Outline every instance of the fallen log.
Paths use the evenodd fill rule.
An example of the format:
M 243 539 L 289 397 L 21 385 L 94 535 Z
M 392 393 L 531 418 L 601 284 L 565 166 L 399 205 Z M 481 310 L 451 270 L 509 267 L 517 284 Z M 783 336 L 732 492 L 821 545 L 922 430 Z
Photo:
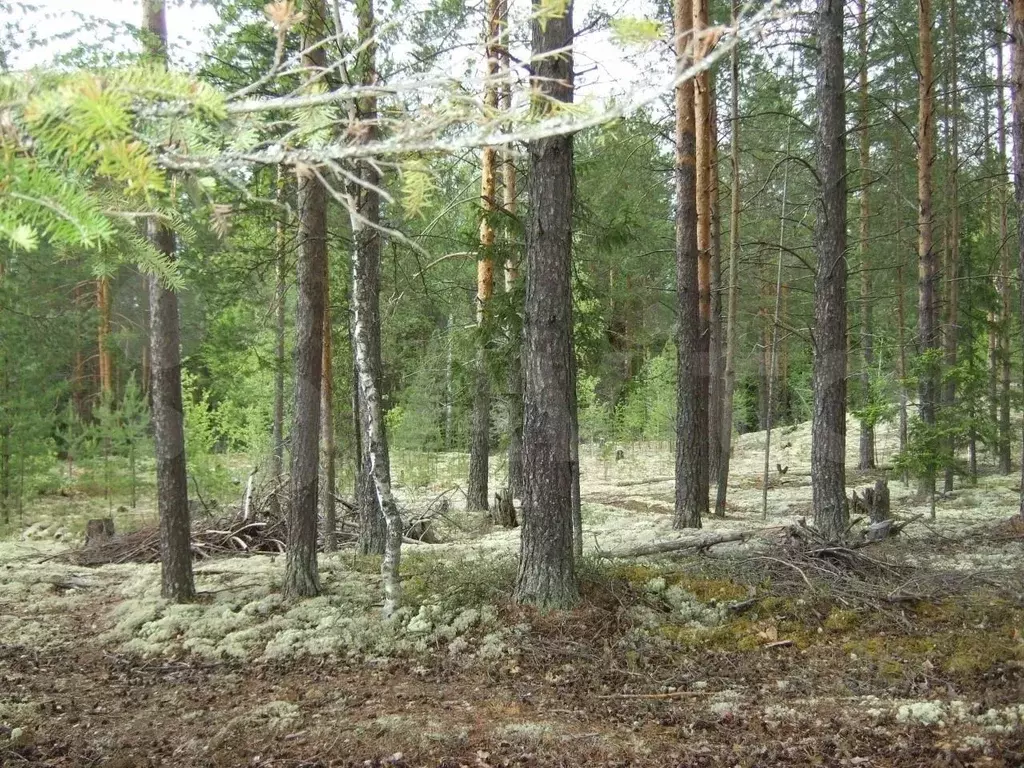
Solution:
M 602 553 L 603 557 L 611 559 L 618 558 L 627 558 L 670 553 L 691 549 L 703 551 L 720 544 L 746 540 L 764 531 L 738 531 L 736 532 L 728 532 L 672 541 L 668 541 L 622 550 L 614 550 Z

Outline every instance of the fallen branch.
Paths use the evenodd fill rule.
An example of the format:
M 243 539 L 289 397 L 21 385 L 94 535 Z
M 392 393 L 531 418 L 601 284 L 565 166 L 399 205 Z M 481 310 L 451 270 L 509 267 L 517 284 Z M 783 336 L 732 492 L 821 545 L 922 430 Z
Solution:
M 744 541 L 763 531 L 739 531 L 707 535 L 702 537 L 663 542 L 624 550 L 613 550 L 602 554 L 604 558 L 627 558 L 669 553 L 692 549 L 703 551 L 719 544 L 740 541 Z
M 648 479 L 631 481 L 622 481 L 614 483 L 616 487 L 629 487 L 673 481 L 675 480 L 674 476 L 663 476 Z
M 647 694 L 639 693 L 624 693 L 600 695 L 597 699 L 635 699 L 658 700 L 703 696 L 709 693 L 706 691 L 670 691 L 672 692 L 652 693 Z

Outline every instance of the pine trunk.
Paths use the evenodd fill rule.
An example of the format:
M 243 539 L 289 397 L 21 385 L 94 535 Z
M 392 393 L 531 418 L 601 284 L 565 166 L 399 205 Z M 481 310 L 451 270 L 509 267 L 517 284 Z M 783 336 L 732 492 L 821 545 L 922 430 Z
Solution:
M 1011 375 L 1010 334 L 1012 323 L 1011 283 L 1008 227 L 1007 184 L 1004 175 L 1007 164 L 1006 129 L 1003 53 L 1003 34 L 999 32 L 996 39 L 997 85 L 997 120 L 999 163 L 1000 170 L 998 181 L 1000 222 L 999 271 L 997 284 L 999 296 L 999 309 L 997 325 L 998 340 L 996 353 L 998 390 L 998 472 L 1008 475 L 1011 471 L 1010 383 Z
M 694 82 L 690 78 L 677 85 L 675 93 L 676 120 L 675 133 L 676 144 L 675 161 L 676 202 L 675 237 L 677 308 L 677 383 L 675 528 L 700 528 L 708 505 L 706 411 L 707 380 L 703 373 L 701 349 L 700 302 L 698 258 L 698 182 L 697 175 Z M 683 71 L 691 64 L 690 35 L 693 24 L 692 0 L 674 0 L 674 31 L 677 73 Z
M 106 276 L 102 276 L 97 281 L 97 307 L 99 316 L 97 337 L 100 392 L 101 399 L 111 403 L 114 393 L 112 352 L 110 348 L 111 312 L 110 279 Z
M 701 514 L 706 514 L 708 506 L 710 454 L 709 425 L 711 414 L 709 398 L 710 393 L 711 277 L 712 242 L 711 167 L 711 72 L 705 70 L 694 79 L 694 112 L 696 179 L 697 248 L 698 256 L 698 289 L 699 301 L 698 374 L 701 384 L 700 395 L 697 399 L 699 439 L 704 441 L 705 447 L 697 458 L 697 470 L 700 474 Z M 703 38 L 709 19 L 708 0 L 692 0 L 692 42 L 694 62 L 699 63 L 706 53 L 706 44 Z
M 510 324 L 508 335 L 510 350 L 507 376 L 508 434 L 507 460 L 508 468 L 508 486 L 514 498 L 522 498 L 524 485 L 523 472 L 523 382 L 522 359 L 522 332 L 521 323 L 514 319 Z M 503 235 L 506 254 L 504 269 L 504 287 L 506 294 L 513 294 L 519 279 L 518 258 L 516 242 L 517 195 L 517 175 L 512 149 L 506 145 L 501 153 L 504 222 Z M 501 107 L 506 113 L 512 109 L 511 72 L 511 63 L 508 45 L 508 9 L 507 0 L 501 0 L 499 8 L 502 36 L 499 54 L 503 83 L 501 89 Z
M 291 469 L 292 497 L 288 520 L 288 541 L 283 592 L 290 597 L 304 597 L 318 595 L 320 588 L 317 557 L 318 502 L 323 354 L 327 268 L 327 191 L 311 169 L 298 169 L 297 173 L 298 241 L 295 373 L 295 401 L 291 433 Z M 303 38 L 303 46 L 308 52 L 303 57 L 303 64 L 309 71 L 309 78 L 319 77 L 326 60 L 323 48 L 310 48 L 323 37 L 323 7 L 319 3 L 309 15 Z
M 944 337 L 944 362 L 948 372 L 956 369 L 958 358 L 959 301 L 959 240 L 960 236 L 959 209 L 959 85 L 958 81 L 957 0 L 950 0 L 950 55 L 949 59 L 951 103 L 948 119 L 947 133 L 950 145 L 949 149 L 950 165 L 948 187 L 950 193 L 948 226 L 946 283 L 947 287 L 946 330 Z M 945 493 L 953 492 L 954 485 L 956 443 L 951 437 L 944 446 L 945 462 L 943 489 Z M 956 407 L 956 376 L 949 376 L 943 387 L 943 407 L 950 414 Z
M 1011 62 L 1013 153 L 1013 176 L 1017 214 L 1018 254 L 1018 269 L 1021 280 L 1019 284 L 1018 309 L 1024 323 L 1024 0 L 1012 0 L 1010 19 L 1010 38 L 1013 42 Z M 1021 477 L 1021 493 L 1019 507 L 1019 515 L 1024 519 L 1024 460 L 1022 460 Z M 1024 352 L 1024 333 L 1020 341 L 1022 354 Z
M 336 489 L 336 453 L 333 400 L 333 360 L 329 270 L 325 265 L 325 298 L 322 353 L 321 430 L 324 476 L 323 480 L 322 505 L 325 531 L 324 540 L 324 550 L 331 553 L 337 549 L 337 528 L 335 495 Z
M 827 539 L 838 539 L 846 531 L 848 514 L 845 486 L 846 390 L 846 344 L 847 328 L 846 299 L 846 208 L 845 87 L 843 57 L 843 3 L 838 0 L 818 0 L 817 11 L 818 40 L 821 52 L 817 74 L 817 101 L 819 112 L 817 143 L 817 168 L 821 185 L 820 204 L 816 217 L 814 242 L 817 260 L 814 289 L 814 338 L 812 384 L 813 407 L 811 461 L 812 503 L 815 525 Z
M 191 527 L 188 501 L 181 368 L 180 333 L 177 295 L 163 285 L 155 274 L 149 280 L 152 421 L 155 447 L 161 559 L 161 596 L 176 602 L 189 602 L 195 598 L 191 556 Z M 167 32 L 164 0 L 143 0 L 143 29 L 147 32 L 146 54 L 153 63 L 165 68 L 167 64 Z M 155 219 L 148 219 L 147 234 L 155 249 L 171 262 L 176 258 L 175 234 Z
M 919 269 L 918 322 L 919 349 L 924 361 L 919 377 L 919 407 L 920 417 L 931 443 L 936 425 L 936 402 L 938 391 L 938 366 L 933 354 L 937 347 L 937 257 L 933 246 L 932 169 L 934 154 L 933 67 L 931 0 L 919 0 L 919 63 L 918 190 L 918 265 Z M 935 463 L 930 458 L 919 479 L 918 491 L 920 495 L 932 498 L 935 490 Z M 924 447 L 929 455 L 934 455 L 933 447 Z
M 718 173 L 718 128 L 716 99 L 713 88 L 711 97 L 710 178 L 711 215 L 712 225 L 711 264 L 711 317 L 709 335 L 709 493 L 711 481 L 717 482 L 721 470 L 722 454 L 722 430 L 724 383 L 724 348 L 722 306 L 721 233 L 720 196 Z
M 524 467 L 525 489 L 522 507 L 521 549 L 515 599 L 544 608 L 565 608 L 577 602 L 579 594 L 575 576 L 573 520 L 572 417 L 572 295 L 571 290 L 573 137 L 557 136 L 530 142 L 528 147 L 530 167 L 528 192 L 531 202 L 527 246 L 527 267 L 524 330 Z M 534 109 L 548 112 L 552 102 L 571 103 L 573 96 L 573 61 L 570 48 L 573 38 L 571 2 L 562 15 L 532 22 L 533 83 Z M 535 12 L 544 0 L 533 0 Z
M 726 312 L 726 329 L 724 371 L 724 385 L 722 399 L 721 439 L 721 453 L 717 486 L 715 515 L 724 518 L 726 511 L 733 431 L 733 401 L 734 397 L 738 307 L 738 279 L 740 196 L 739 153 L 739 45 L 732 49 L 730 64 L 730 123 L 731 127 L 730 146 L 731 179 L 730 202 L 729 264 L 728 271 L 729 282 Z M 738 0 L 732 0 L 732 20 L 734 25 L 738 22 L 739 8 Z
M 859 233 L 858 248 L 860 259 L 861 348 L 862 358 L 860 381 L 862 405 L 871 404 L 871 373 L 874 361 L 873 348 L 872 305 L 872 276 L 869 252 L 870 226 L 869 172 L 870 158 L 869 122 L 870 118 L 868 82 L 867 0 L 860 0 L 858 19 L 858 38 L 860 59 L 859 76 L 859 178 L 860 186 Z M 862 420 L 860 425 L 859 446 L 859 469 L 864 470 L 874 469 L 875 465 L 875 441 L 874 426 L 872 422 Z
M 479 250 L 477 262 L 477 292 L 476 299 L 477 341 L 469 471 L 467 490 L 467 511 L 486 511 L 488 507 L 488 483 L 490 428 L 490 379 L 488 369 L 488 346 L 490 303 L 493 292 L 494 252 L 495 239 L 494 216 L 497 209 L 497 149 L 492 146 L 483 147 L 481 161 L 481 217 L 479 229 Z M 489 114 L 494 114 L 498 105 L 497 79 L 499 68 L 500 9 L 498 0 L 487 0 L 485 35 L 485 56 L 484 109 Z
M 284 411 L 285 389 L 285 314 L 286 292 L 286 244 L 287 203 L 285 199 L 285 175 L 279 167 L 277 183 L 277 199 L 278 207 L 275 225 L 275 265 L 276 275 L 275 298 L 275 358 L 271 469 L 272 480 L 275 489 L 270 498 L 271 513 L 276 517 L 281 515 L 280 493 L 284 472 Z

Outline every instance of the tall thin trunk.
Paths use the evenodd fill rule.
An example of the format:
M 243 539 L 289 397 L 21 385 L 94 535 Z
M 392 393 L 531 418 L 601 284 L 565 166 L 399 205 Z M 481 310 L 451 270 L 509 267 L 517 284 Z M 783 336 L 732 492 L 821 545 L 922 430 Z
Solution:
M 790 165 L 787 161 L 783 171 L 782 199 L 780 216 L 779 243 L 775 280 L 772 289 L 774 293 L 774 306 L 772 311 L 770 328 L 766 326 L 764 343 L 766 364 L 764 369 L 765 409 L 765 437 L 762 479 L 762 517 L 768 518 L 768 497 L 772 433 L 778 395 L 776 388 L 778 366 L 777 362 L 778 336 L 782 303 L 782 286 L 784 259 L 785 226 L 787 214 L 789 171 Z M 786 156 L 791 152 L 791 121 L 787 124 L 786 141 Z
M 676 482 L 674 528 L 700 528 L 708 505 L 707 464 L 706 408 L 707 381 L 701 361 L 700 295 L 698 283 L 698 229 L 694 82 L 688 79 L 676 86 L 675 165 L 676 198 L 675 243 L 677 305 L 676 337 L 677 349 L 677 403 L 675 475 Z M 674 0 L 674 31 L 677 73 L 684 70 L 691 64 L 690 35 L 693 24 L 693 8 L 691 0 Z
M 285 200 L 285 175 L 279 167 L 277 174 L 277 188 L 276 195 L 278 206 L 275 223 L 275 268 L 276 274 L 275 297 L 275 351 L 274 396 L 272 434 L 271 474 L 275 489 L 270 498 L 271 511 L 275 517 L 279 517 L 281 512 L 280 498 L 279 494 L 284 472 L 284 436 L 285 360 L 286 246 L 287 204 Z
M 903 256 L 903 222 L 902 209 L 903 201 L 900 182 L 900 173 L 893 175 L 893 209 L 895 213 L 895 240 L 897 259 L 895 278 L 897 319 L 896 327 L 897 337 L 897 372 L 899 392 L 898 427 L 899 451 L 903 455 L 908 447 L 908 421 L 907 358 L 905 296 L 905 285 Z M 893 147 L 895 156 L 900 157 L 899 133 L 897 132 Z M 905 485 L 909 482 L 909 475 L 904 470 L 902 479 Z
M 149 281 L 152 415 L 156 460 L 161 559 L 161 595 L 176 602 L 190 602 L 195 596 L 191 557 L 191 533 L 187 485 L 181 369 L 180 334 L 177 295 L 163 285 L 155 274 Z M 164 0 L 143 0 L 143 28 L 146 32 L 146 57 L 163 68 L 167 66 L 167 32 Z M 156 249 L 167 259 L 173 261 L 176 257 L 174 233 L 154 218 L 147 221 L 148 237 Z
M 113 393 L 113 360 L 110 345 L 111 319 L 111 306 L 110 283 L 109 277 L 104 275 L 97 280 L 97 307 L 99 316 L 97 338 L 100 393 L 101 398 L 112 403 Z
M 933 240 L 932 167 L 934 159 L 933 61 L 931 0 L 919 0 L 919 48 L 918 204 L 918 262 L 919 270 L 918 323 L 919 349 L 923 362 L 919 376 L 919 409 L 921 419 L 931 441 L 936 425 L 936 402 L 938 391 L 938 362 L 933 355 L 937 345 L 937 307 L 936 284 L 938 272 Z M 922 496 L 933 497 L 935 489 L 935 462 L 930 460 L 919 478 L 918 490 Z
M 446 356 L 445 369 L 444 446 L 446 451 L 452 450 L 454 434 L 454 335 L 454 314 L 450 312 L 447 319 L 445 336 Z
M 509 419 L 507 456 L 508 474 L 508 486 L 514 498 L 521 498 L 524 490 L 523 465 L 523 385 L 521 324 L 514 318 L 510 325 L 508 342 L 510 346 L 509 362 L 507 376 L 507 399 Z M 511 147 L 505 146 L 501 153 L 504 223 L 503 234 L 506 256 L 504 267 L 504 289 L 507 294 L 514 293 L 519 277 L 519 265 L 516 245 L 517 189 L 517 174 Z M 508 0 L 500 0 L 499 6 L 501 33 L 499 56 L 503 83 L 500 94 L 502 110 L 508 113 L 512 109 L 511 70 L 508 33 Z
M 522 509 L 521 549 L 516 590 L 516 600 L 546 608 L 564 608 L 576 602 L 579 594 L 575 576 L 573 519 L 572 422 L 572 293 L 571 289 L 573 137 L 557 136 L 530 142 L 528 188 L 531 204 L 528 232 L 524 340 L 525 397 L 524 402 L 524 466 L 525 488 Z M 539 113 L 550 111 L 552 102 L 570 103 L 573 98 L 572 5 L 570 1 L 562 15 L 532 21 L 533 82 L 534 110 Z M 533 0 L 535 14 L 544 0 Z
M 712 232 L 711 255 L 711 297 L 709 339 L 709 492 L 711 480 L 717 481 L 721 470 L 722 452 L 722 431 L 724 380 L 724 348 L 722 306 L 721 231 L 720 190 L 718 164 L 718 115 L 715 94 L 712 87 L 711 101 L 710 172 L 710 187 Z
M 958 79 L 957 0 L 950 0 L 950 50 L 949 63 L 951 108 L 948 115 L 948 125 L 950 169 L 947 185 L 950 195 L 949 204 L 946 282 L 947 288 L 947 306 L 946 331 L 944 337 L 944 362 L 948 372 L 956 369 L 958 357 L 959 300 L 959 241 L 960 237 L 959 210 L 959 84 Z M 952 492 L 954 485 L 954 455 L 956 447 L 953 439 L 949 438 L 945 446 L 944 493 Z M 956 407 L 956 377 L 951 375 L 943 384 L 943 407 L 949 412 Z
M 860 260 L 860 276 L 861 344 L 862 360 L 860 380 L 862 404 L 869 404 L 871 399 L 871 372 L 874 364 L 872 316 L 872 277 L 869 250 L 870 223 L 869 172 L 870 161 L 868 67 L 867 0 L 860 0 L 858 15 L 858 38 L 860 62 L 859 71 L 859 168 L 860 196 L 858 249 Z M 873 422 L 863 419 L 860 424 L 859 447 L 859 469 L 864 470 L 875 468 L 875 435 Z
M 322 504 L 325 530 L 324 543 L 324 550 L 331 553 L 337 549 L 337 528 L 335 495 L 336 489 L 336 452 L 333 398 L 333 359 L 329 269 L 325 268 L 325 301 L 323 322 L 321 409 L 321 430 L 324 476 L 324 486 L 322 496 Z
M 1018 309 L 1024 323 L 1024 0 L 1012 0 L 1010 19 L 1010 38 L 1013 42 L 1011 62 L 1012 71 L 1011 78 L 1012 95 L 1013 167 L 1015 198 L 1017 205 L 1018 263 L 1020 281 L 1019 286 Z M 1021 477 L 1021 494 L 1018 514 L 1024 519 L 1024 460 L 1022 460 Z M 1024 334 L 1021 334 L 1021 350 L 1024 354 Z
M 724 384 L 722 397 L 721 450 L 715 509 L 716 516 L 724 518 L 726 510 L 733 430 L 733 403 L 735 387 L 735 374 L 739 288 L 738 283 L 738 268 L 740 225 L 740 184 L 739 163 L 740 155 L 739 112 L 739 45 L 731 50 L 730 69 L 730 161 L 731 167 L 729 261 L 728 273 L 729 281 L 726 316 L 726 330 L 724 372 Z M 732 0 L 732 21 L 735 26 L 739 13 L 739 0 Z
M 1003 53 L 1004 38 L 1001 31 L 996 32 L 997 90 L 997 105 L 999 168 L 998 180 L 999 224 L 999 273 L 997 285 L 1000 299 L 998 321 L 998 350 L 996 358 L 998 362 L 998 469 L 1001 474 L 1009 474 L 1011 470 L 1010 395 L 1011 364 L 1010 349 L 1010 334 L 1012 323 L 1011 283 L 1008 228 L 1007 183 L 1005 177 L 1007 162 L 1005 100 Z
M 295 403 L 291 436 L 291 466 L 292 500 L 288 521 L 288 542 L 283 592 L 290 597 L 314 596 L 320 591 L 317 557 L 318 504 L 324 321 L 327 272 L 327 192 L 312 169 L 297 169 L 298 245 L 295 374 Z M 303 34 L 303 65 L 310 82 L 320 77 L 326 62 L 323 47 L 312 47 L 323 38 L 323 6 L 310 9 Z
M 698 374 L 702 383 L 701 396 L 698 401 L 700 439 L 707 445 L 697 458 L 697 470 L 700 474 L 701 514 L 707 514 L 708 505 L 710 456 L 709 423 L 711 410 L 709 401 L 711 369 L 710 365 L 712 224 L 711 185 L 711 71 L 705 71 L 694 79 L 695 156 L 696 164 L 696 193 L 699 307 Z M 709 0 L 692 0 L 692 33 L 694 62 L 699 62 L 706 53 L 702 38 L 708 25 L 709 15 Z
M 471 431 L 469 476 L 467 487 L 467 511 L 488 510 L 488 486 L 490 423 L 490 379 L 488 369 L 488 346 L 490 303 L 493 291 L 494 253 L 495 238 L 494 215 L 498 209 L 497 192 L 497 149 L 491 145 L 482 149 L 481 164 L 481 216 L 479 228 L 479 251 L 477 261 L 477 293 L 476 298 L 477 342 L 474 377 L 474 393 Z M 498 105 L 499 38 L 501 34 L 499 0 L 487 0 L 485 35 L 485 60 L 484 105 L 486 111 L 493 115 Z
M 378 485 L 385 485 L 390 493 L 390 459 L 385 426 L 378 413 L 378 423 L 374 423 L 373 407 L 365 400 L 368 388 L 381 398 L 383 375 L 380 308 L 381 235 L 376 226 L 380 220 L 379 174 L 374 163 L 360 162 L 358 175 L 366 182 L 354 189 L 357 212 L 367 224 L 354 231 L 352 299 L 354 354 L 361 343 L 365 346 L 364 371 L 355 359 L 359 391 L 359 408 L 362 424 L 362 465 L 358 498 L 360 521 L 359 551 L 364 554 L 384 554 L 384 565 L 390 569 L 399 556 L 396 552 L 389 555 L 392 529 L 387 516 L 398 512 L 384 509 Z M 361 44 L 357 65 L 362 85 L 377 86 L 375 28 L 373 0 L 357 0 L 358 36 Z M 377 97 L 371 94 L 358 100 L 357 110 L 368 140 L 373 140 L 379 133 Z M 368 378 L 367 386 L 363 385 L 363 376 Z
M 379 314 L 372 311 L 379 303 L 379 265 L 363 264 L 363 258 L 375 251 L 371 248 L 363 248 L 358 246 L 354 247 L 352 268 L 354 331 L 354 354 L 359 384 L 363 423 L 363 433 L 369 462 L 365 471 L 385 523 L 385 546 L 381 569 L 384 594 L 384 616 L 391 616 L 401 602 L 401 583 L 399 574 L 403 526 L 391 486 L 388 449 L 385 433 L 380 391 L 378 387 L 379 375 L 380 335 Z M 379 232 L 367 233 L 366 226 L 356 215 L 352 215 L 351 220 L 356 243 L 365 242 L 367 237 L 379 237 Z M 368 276 L 376 295 L 371 296 L 371 291 L 363 283 Z M 370 6 L 370 24 L 372 28 L 372 6 Z
M 843 3 L 838 0 L 818 0 L 817 12 L 818 40 L 821 51 L 817 74 L 817 100 L 819 112 L 817 143 L 817 167 L 821 186 L 820 203 L 815 222 L 814 242 L 817 259 L 814 290 L 814 338 L 812 384 L 813 408 L 811 459 L 812 505 L 816 526 L 827 539 L 838 539 L 847 528 L 848 513 L 845 491 L 845 460 L 847 373 L 845 348 L 847 332 L 846 203 L 845 86 L 843 58 Z

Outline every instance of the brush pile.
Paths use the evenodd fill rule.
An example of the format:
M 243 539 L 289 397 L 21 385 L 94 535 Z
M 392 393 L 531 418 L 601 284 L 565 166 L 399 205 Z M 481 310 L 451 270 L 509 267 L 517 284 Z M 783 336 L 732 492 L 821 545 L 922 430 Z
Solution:
M 191 547 L 194 559 L 200 560 L 218 556 L 235 556 L 243 554 L 281 554 L 285 552 L 288 535 L 287 511 L 290 506 L 286 482 L 256 489 L 251 475 L 242 503 L 226 510 L 227 514 L 215 515 L 205 504 L 193 512 Z M 93 567 L 108 564 L 131 563 L 154 563 L 160 561 L 159 525 L 155 523 L 128 532 L 97 540 L 67 555 L 69 560 L 78 565 Z M 418 508 L 402 510 L 406 540 L 435 544 L 441 540 L 436 523 L 441 520 L 454 524 L 448 515 L 451 491 Z M 355 505 L 336 495 L 335 540 L 340 547 L 357 542 L 359 534 L 358 510 Z M 326 524 L 321 514 L 319 544 L 322 551 L 326 538 Z

